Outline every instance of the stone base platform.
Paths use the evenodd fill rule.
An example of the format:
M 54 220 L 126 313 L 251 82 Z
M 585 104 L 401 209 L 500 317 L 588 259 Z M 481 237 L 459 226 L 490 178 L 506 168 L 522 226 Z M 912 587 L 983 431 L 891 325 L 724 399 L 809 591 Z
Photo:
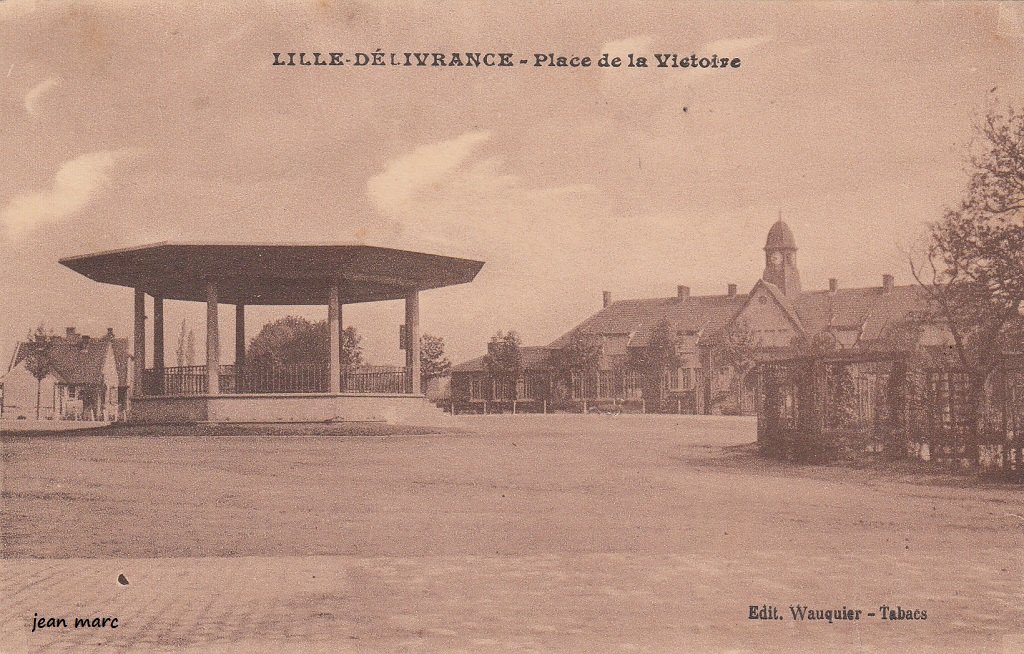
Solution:
M 372 421 L 423 426 L 440 426 L 444 413 L 421 395 L 395 394 L 275 394 L 160 396 L 132 398 L 131 422 L 152 424 L 169 423 L 259 423 Z

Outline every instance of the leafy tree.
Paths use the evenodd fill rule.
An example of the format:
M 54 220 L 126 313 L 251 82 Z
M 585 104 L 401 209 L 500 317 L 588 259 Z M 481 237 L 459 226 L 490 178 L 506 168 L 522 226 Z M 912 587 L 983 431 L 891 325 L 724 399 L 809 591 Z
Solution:
M 443 338 L 433 336 L 429 334 L 422 334 L 420 341 L 420 355 L 421 377 L 424 384 L 430 379 L 447 377 L 450 373 L 452 365 L 450 360 L 445 355 L 445 347 Z
M 521 346 L 521 339 L 514 330 L 507 333 L 500 331 L 492 337 L 488 345 L 488 352 L 484 359 L 485 366 L 491 378 L 498 383 L 506 384 L 511 390 L 513 400 L 517 399 L 516 394 L 516 385 L 522 373 L 523 368 Z
M 857 393 L 854 375 L 854 366 L 850 364 L 837 364 L 827 367 L 826 372 L 827 398 L 826 411 L 826 419 L 829 427 L 847 427 L 855 422 L 857 414 Z
M 1019 351 L 1024 343 L 1021 309 L 1024 298 L 1024 114 L 1009 106 L 1004 113 L 991 108 L 977 129 L 977 138 L 969 157 L 970 174 L 965 195 L 959 205 L 946 211 L 942 219 L 930 225 L 925 263 L 920 264 L 911 258 L 912 273 L 930 298 L 931 314 L 922 320 L 939 320 L 948 328 L 956 360 L 968 380 L 968 425 L 975 436 L 984 425 L 986 385 L 1007 351 Z
M 747 321 L 738 321 L 725 330 L 715 341 L 714 361 L 718 366 L 728 368 L 731 373 L 730 378 L 730 390 L 738 395 L 742 390 L 742 385 L 757 365 L 757 341 Z
M 355 328 L 350 326 L 341 330 L 341 340 L 340 344 L 341 358 L 341 366 L 343 370 L 348 370 L 358 368 L 363 365 L 362 350 L 361 342 L 363 337 L 357 333 Z
M 24 360 L 26 368 L 37 381 L 37 392 L 36 419 L 40 420 L 41 406 L 41 383 L 53 370 L 53 365 L 50 353 L 50 348 L 54 338 L 52 333 L 41 323 L 35 331 L 29 333 L 27 341 L 24 345 L 28 350 Z
M 310 321 L 302 317 L 288 316 L 266 324 L 249 343 L 246 354 L 247 365 L 258 366 L 274 366 L 304 364 L 329 365 L 330 349 L 327 321 Z M 341 364 L 343 368 L 355 368 L 362 364 L 361 337 L 352 326 L 342 330 L 341 347 Z
M 680 365 L 680 358 L 678 354 L 678 343 L 670 324 L 666 319 L 662 319 L 653 329 L 647 346 L 639 350 L 634 356 L 634 366 L 644 373 L 644 396 L 653 399 L 663 400 L 665 392 L 665 375 L 670 370 L 676 368 Z
M 569 341 L 564 348 L 552 352 L 549 359 L 549 364 L 557 376 L 564 381 L 570 381 L 573 376 L 591 372 L 599 368 L 603 352 L 600 341 L 593 335 L 576 330 L 570 336 Z

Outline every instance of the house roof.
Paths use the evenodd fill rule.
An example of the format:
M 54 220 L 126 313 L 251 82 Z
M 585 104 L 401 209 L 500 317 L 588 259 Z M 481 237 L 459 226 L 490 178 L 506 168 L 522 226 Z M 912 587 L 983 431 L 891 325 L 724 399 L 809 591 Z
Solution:
M 628 335 L 630 346 L 645 346 L 658 323 L 663 319 L 667 319 L 673 329 L 683 332 L 697 334 L 723 328 L 743 306 L 748 298 L 746 294 L 733 295 L 693 296 L 682 299 L 677 297 L 648 299 L 617 300 L 550 344 L 549 348 L 560 348 L 565 346 L 574 332 L 578 330 L 585 333 L 607 335 Z
M 762 286 L 776 299 L 799 331 L 812 335 L 827 329 L 856 329 L 862 331 L 861 340 L 879 339 L 890 326 L 905 321 L 912 313 L 925 310 L 928 302 L 925 292 L 916 285 L 896 286 L 887 291 L 880 287 L 856 288 L 805 292 L 796 297 L 788 297 L 773 285 L 762 280 L 754 287 Z M 579 330 L 585 333 L 605 335 L 629 335 L 629 346 L 645 346 L 654 327 L 664 318 L 677 331 L 710 335 L 728 326 L 746 305 L 751 294 L 738 294 L 733 296 L 719 295 L 626 300 L 614 302 L 550 344 L 549 348 L 565 347 L 572 333 Z
M 531 369 L 535 370 L 543 367 L 550 353 L 551 348 L 538 346 L 522 346 L 520 349 L 524 369 Z M 457 365 L 452 368 L 452 372 L 486 372 L 485 356 L 481 356 Z
M 102 382 L 102 373 L 108 347 L 112 347 L 120 386 L 127 386 L 128 362 L 128 339 L 111 337 L 95 338 L 84 338 L 79 334 L 68 337 L 55 337 L 48 345 L 47 352 L 53 368 L 53 372 L 64 383 L 78 385 L 94 385 Z M 31 350 L 26 343 L 19 343 L 11 367 L 16 366 L 27 357 Z
M 863 331 L 861 340 L 875 340 L 884 336 L 888 328 L 905 321 L 915 313 L 925 311 L 928 307 L 929 302 L 924 290 L 915 285 L 894 286 L 887 291 L 880 287 L 840 289 L 833 293 L 829 291 L 814 291 L 802 293 L 796 302 L 796 310 L 804 324 L 805 331 L 812 334 L 830 327 L 834 329 L 848 329 L 859 325 Z

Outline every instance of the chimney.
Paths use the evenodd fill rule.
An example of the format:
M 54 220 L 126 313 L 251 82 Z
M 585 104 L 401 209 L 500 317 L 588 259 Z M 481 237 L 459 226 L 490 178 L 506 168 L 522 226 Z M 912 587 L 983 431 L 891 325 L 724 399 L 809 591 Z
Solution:
M 683 285 L 677 285 L 677 299 L 684 300 L 688 298 L 690 294 L 690 287 Z
M 83 351 L 87 350 L 90 344 L 91 338 L 87 335 L 82 335 L 80 342 L 80 349 Z
M 733 283 L 727 284 L 728 297 L 733 298 L 737 295 L 737 284 Z
M 603 291 L 603 307 L 607 307 L 612 303 L 611 295 L 611 291 Z
M 882 287 L 883 293 L 888 293 L 892 291 L 894 286 L 894 278 L 892 274 L 883 274 L 882 279 Z
M 113 339 L 115 336 L 113 327 L 108 327 L 107 330 L 106 337 L 109 339 Z
M 837 278 L 829 278 L 829 292 L 835 293 L 838 289 L 838 282 Z
M 66 327 L 66 338 L 70 340 L 76 336 L 76 328 L 74 327 Z

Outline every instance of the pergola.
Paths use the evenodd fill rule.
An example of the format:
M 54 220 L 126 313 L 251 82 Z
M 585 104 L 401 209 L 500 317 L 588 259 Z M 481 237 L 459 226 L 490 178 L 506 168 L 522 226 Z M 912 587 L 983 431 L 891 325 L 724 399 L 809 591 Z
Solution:
M 133 402 L 151 396 L 202 396 L 301 393 L 329 394 L 374 393 L 420 395 L 419 324 L 419 292 L 472 281 L 484 262 L 366 245 L 202 244 L 166 242 L 60 259 L 61 264 L 95 281 L 134 288 L 134 365 Z M 330 347 L 326 368 L 283 371 L 255 370 L 245 364 L 246 305 L 319 305 L 326 304 Z M 406 367 L 387 376 L 379 371 L 352 374 L 341 367 L 342 312 L 344 304 L 404 299 Z M 164 301 L 168 299 L 207 303 L 206 365 L 184 369 L 164 366 Z M 221 363 L 218 304 L 235 305 L 235 364 L 229 367 Z M 153 368 L 146 370 L 146 295 L 153 297 Z

